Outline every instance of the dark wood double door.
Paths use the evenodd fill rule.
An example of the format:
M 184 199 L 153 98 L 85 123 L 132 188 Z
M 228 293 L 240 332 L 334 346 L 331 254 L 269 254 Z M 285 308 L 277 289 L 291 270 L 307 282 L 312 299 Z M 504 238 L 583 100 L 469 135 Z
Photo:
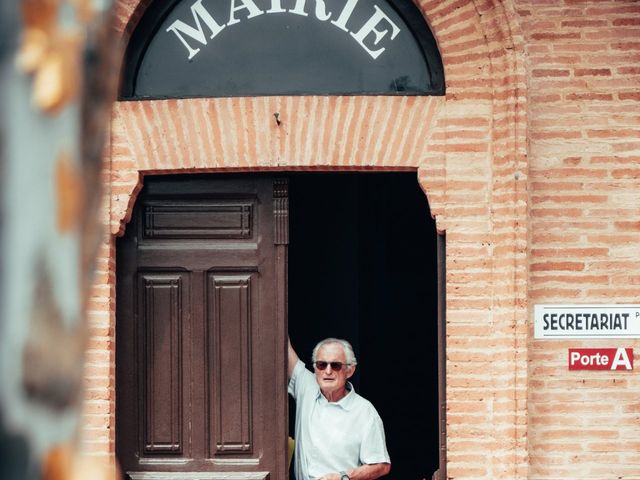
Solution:
M 126 479 L 277 480 L 286 478 L 287 403 L 286 398 L 286 252 L 288 240 L 288 194 L 286 181 L 270 176 L 147 176 L 125 235 L 117 244 L 116 451 Z

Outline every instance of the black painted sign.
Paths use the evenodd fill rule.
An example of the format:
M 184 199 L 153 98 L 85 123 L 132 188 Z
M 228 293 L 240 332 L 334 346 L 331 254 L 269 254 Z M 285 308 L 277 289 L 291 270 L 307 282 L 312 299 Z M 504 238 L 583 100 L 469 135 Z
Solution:
M 441 60 L 433 37 L 420 13 L 410 0 L 183 0 L 171 2 L 157 2 L 149 8 L 133 35 L 127 52 L 122 97 L 127 98 L 168 98 L 173 97 L 327 94 L 444 94 Z

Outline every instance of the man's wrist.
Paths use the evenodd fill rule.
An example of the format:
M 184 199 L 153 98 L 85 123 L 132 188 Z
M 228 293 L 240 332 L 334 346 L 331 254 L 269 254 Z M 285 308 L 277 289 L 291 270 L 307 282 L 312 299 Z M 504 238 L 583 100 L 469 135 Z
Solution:
M 350 478 L 348 474 L 344 471 L 340 471 L 342 472 L 339 472 L 340 478 L 340 480 L 350 480 Z

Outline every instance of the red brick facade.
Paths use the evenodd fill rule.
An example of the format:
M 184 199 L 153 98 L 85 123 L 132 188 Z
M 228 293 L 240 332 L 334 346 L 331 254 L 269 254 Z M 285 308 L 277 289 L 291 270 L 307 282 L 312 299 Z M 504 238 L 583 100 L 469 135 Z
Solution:
M 98 455 L 114 454 L 115 236 L 123 231 L 145 173 L 281 170 L 416 170 L 439 228 L 447 234 L 447 475 L 455 479 L 534 478 L 639 478 L 640 466 L 640 382 L 634 374 L 567 371 L 567 346 L 593 346 L 594 342 L 533 341 L 532 312 L 535 303 L 633 303 L 640 295 L 640 187 L 640 41 L 640 4 L 634 1 L 522 0 L 438 0 L 419 3 L 439 46 L 445 66 L 446 97 L 280 97 L 123 102 L 115 104 L 110 145 L 106 156 L 104 220 L 109 232 L 101 253 L 90 315 L 92 332 L 87 361 L 87 404 L 83 430 L 86 448 Z M 118 0 L 116 32 L 126 41 L 150 0 Z M 281 126 L 277 126 L 273 113 L 280 113 Z M 637 340 L 614 346 L 637 346 Z
M 525 37 L 529 94 L 529 196 L 530 202 L 529 306 L 539 303 L 637 303 L 640 296 L 640 110 L 640 2 L 584 2 L 566 1 L 518 1 L 516 7 Z M 635 374 L 613 374 L 609 372 L 567 372 L 567 347 L 597 347 L 616 346 L 639 347 L 638 341 L 597 341 L 545 342 L 529 340 L 528 405 L 529 470 L 531 478 L 640 478 L 640 381 Z

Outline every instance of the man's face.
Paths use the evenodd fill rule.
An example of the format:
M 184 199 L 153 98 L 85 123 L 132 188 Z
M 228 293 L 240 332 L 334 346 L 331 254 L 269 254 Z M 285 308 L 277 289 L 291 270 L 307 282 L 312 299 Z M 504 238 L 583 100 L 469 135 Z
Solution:
M 333 362 L 341 362 L 343 365 L 339 371 L 333 370 L 329 364 L 325 370 L 320 370 L 314 366 L 315 376 L 320 388 L 323 393 L 338 391 L 345 387 L 347 381 L 353 374 L 355 369 L 354 366 L 346 367 L 346 356 L 343 347 L 339 344 L 324 344 L 318 351 L 316 361 Z

